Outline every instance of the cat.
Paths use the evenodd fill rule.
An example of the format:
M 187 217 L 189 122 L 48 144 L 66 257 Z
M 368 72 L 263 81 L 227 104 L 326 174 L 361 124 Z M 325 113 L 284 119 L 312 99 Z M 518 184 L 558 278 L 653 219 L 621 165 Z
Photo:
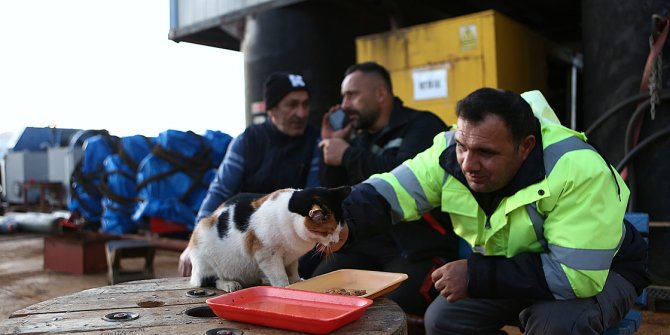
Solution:
M 189 243 L 192 272 L 189 284 L 194 287 L 202 287 L 214 277 L 216 288 L 229 292 L 260 284 L 264 275 L 272 286 L 284 287 L 300 280 L 298 273 L 298 259 L 317 245 L 319 250 L 327 250 L 328 245 L 339 242 L 339 234 L 344 224 L 342 219 L 341 204 L 352 189 L 347 186 L 330 189 L 320 187 L 297 189 L 282 189 L 266 195 L 262 194 L 241 193 L 229 199 L 208 217 L 201 220 L 194 230 Z

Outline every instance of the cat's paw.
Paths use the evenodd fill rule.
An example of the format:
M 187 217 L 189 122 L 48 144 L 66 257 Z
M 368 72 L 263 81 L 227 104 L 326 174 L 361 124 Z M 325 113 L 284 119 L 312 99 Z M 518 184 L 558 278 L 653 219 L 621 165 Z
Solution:
M 195 276 L 191 276 L 190 280 L 189 282 L 191 287 L 201 287 L 202 281 L 199 277 Z
M 217 280 L 216 283 L 216 288 L 220 290 L 228 292 L 228 293 L 233 292 L 239 290 L 243 288 L 241 284 L 240 283 L 235 281 L 231 281 Z

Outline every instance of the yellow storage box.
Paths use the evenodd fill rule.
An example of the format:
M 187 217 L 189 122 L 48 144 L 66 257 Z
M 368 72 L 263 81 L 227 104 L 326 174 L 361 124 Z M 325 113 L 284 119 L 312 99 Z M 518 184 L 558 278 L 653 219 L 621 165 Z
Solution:
M 424 24 L 389 32 L 360 37 L 356 39 L 357 62 L 374 61 L 386 67 L 390 72 L 395 92 L 408 106 L 422 110 L 429 110 L 437 114 L 448 124 L 455 123 L 455 103 L 466 95 L 481 87 L 501 88 L 519 92 L 545 88 L 546 77 L 544 45 L 540 36 L 521 25 L 497 12 L 490 10 L 483 12 Z

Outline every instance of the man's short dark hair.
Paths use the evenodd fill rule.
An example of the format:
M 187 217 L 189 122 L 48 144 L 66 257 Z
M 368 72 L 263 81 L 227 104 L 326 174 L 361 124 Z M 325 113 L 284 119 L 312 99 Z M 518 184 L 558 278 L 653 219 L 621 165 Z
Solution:
M 392 85 L 390 75 L 387 69 L 377 63 L 369 61 L 371 62 L 365 62 L 353 65 L 346 69 L 345 73 L 345 77 L 350 74 L 356 71 L 360 71 L 366 74 L 373 74 L 379 76 L 384 82 L 390 94 L 394 94 L 393 93 Z
M 497 115 L 504 121 L 512 136 L 515 146 L 520 144 L 523 139 L 529 135 L 534 134 L 538 124 L 530 106 L 519 94 L 509 91 L 490 88 L 481 88 L 471 93 L 457 103 L 456 108 L 457 117 L 475 123 L 483 121 L 488 114 L 493 114 Z

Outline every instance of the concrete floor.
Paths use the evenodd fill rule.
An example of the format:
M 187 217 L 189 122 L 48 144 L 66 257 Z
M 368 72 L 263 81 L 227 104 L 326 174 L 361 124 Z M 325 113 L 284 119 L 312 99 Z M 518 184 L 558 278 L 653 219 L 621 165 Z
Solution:
M 43 236 L 34 234 L 15 233 L 7 235 L 0 234 L 0 319 L 6 319 L 14 311 L 48 299 L 69 294 L 90 288 L 108 285 L 107 272 L 102 272 L 94 274 L 76 275 L 61 273 L 43 268 Z M 644 310 L 642 325 L 637 334 L 670 335 L 670 312 L 658 312 L 654 313 Z M 157 278 L 173 277 L 178 276 L 177 269 L 179 253 L 171 251 L 158 250 L 154 260 L 155 274 Z M 506 327 L 506 331 L 511 334 L 521 334 L 516 328 Z M 135 266 L 131 263 L 123 263 L 123 266 Z M 141 267 L 142 261 L 138 260 Z

